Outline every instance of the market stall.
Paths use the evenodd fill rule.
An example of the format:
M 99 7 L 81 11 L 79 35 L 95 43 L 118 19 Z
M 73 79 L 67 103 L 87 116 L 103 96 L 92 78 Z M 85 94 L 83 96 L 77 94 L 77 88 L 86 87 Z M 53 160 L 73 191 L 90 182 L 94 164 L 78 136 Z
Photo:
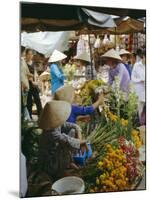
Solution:
M 86 80 L 84 68 L 79 68 L 72 54 L 64 65 L 64 72 L 67 78 L 64 82 L 64 86 L 72 86 L 74 93 L 74 105 L 87 107 L 93 105 L 98 99 L 101 93 L 105 94 L 102 105 L 96 106 L 95 111 L 89 116 L 81 118 L 77 118 L 77 125 L 81 127 L 83 140 L 86 140 L 86 149 L 80 149 L 72 153 L 73 162 L 77 165 L 77 169 L 67 169 L 60 180 L 56 180 L 38 168 L 38 160 L 40 139 L 42 134 L 42 130 L 37 120 L 25 121 L 22 122 L 22 151 L 27 158 L 28 176 L 28 190 L 27 197 L 38 196 L 57 195 L 81 193 L 107 192 L 118 191 L 135 190 L 143 177 L 145 172 L 145 126 L 140 126 L 137 115 L 137 97 L 130 87 L 127 101 L 126 95 L 119 87 L 120 84 L 119 79 L 115 78 L 113 86 L 109 86 L 106 72 L 103 76 L 97 72 L 96 80 Z M 75 30 L 79 33 L 75 34 L 77 42 L 75 50 L 82 52 L 82 48 L 78 48 L 78 43 L 80 40 L 80 47 L 83 46 L 85 52 L 90 56 L 83 61 L 90 63 L 91 68 L 98 58 L 107 51 L 117 46 L 117 37 L 111 35 L 116 35 L 142 32 L 144 27 L 144 23 L 137 20 L 137 18 L 145 16 L 145 12 L 138 10 L 104 8 L 69 6 L 55 5 L 53 8 L 48 5 L 36 4 L 37 5 L 23 3 L 21 9 L 21 31 L 36 32 L 38 33 L 22 33 L 22 44 L 35 50 L 47 56 L 51 54 L 56 47 L 61 51 L 69 52 L 71 48 L 65 48 L 69 42 L 68 31 Z M 48 68 L 41 73 L 38 79 L 41 85 L 41 97 L 43 107 L 56 96 L 51 94 L 51 79 L 49 70 Z M 39 18 L 39 8 L 41 13 L 44 8 L 44 15 Z M 126 20 L 121 19 L 125 16 L 131 16 Z M 51 32 L 40 32 L 38 31 L 53 31 Z M 72 188 L 67 185 L 75 185 Z M 68 57 L 63 53 L 64 58 Z M 36 34 L 36 38 L 31 37 Z M 117 15 L 117 19 L 113 15 Z M 41 34 L 43 38 L 40 40 Z M 64 12 L 59 12 L 63 9 Z M 75 186 L 80 185 L 80 187 Z

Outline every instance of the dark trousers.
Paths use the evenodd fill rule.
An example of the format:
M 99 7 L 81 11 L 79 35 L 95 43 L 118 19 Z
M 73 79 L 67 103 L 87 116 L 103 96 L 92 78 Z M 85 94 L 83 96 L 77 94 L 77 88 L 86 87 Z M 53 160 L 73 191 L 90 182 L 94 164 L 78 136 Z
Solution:
M 37 113 L 39 117 L 42 109 L 42 107 L 39 95 L 39 89 L 36 87 L 30 87 L 28 94 L 27 102 L 27 106 L 29 113 L 29 114 L 32 120 L 32 112 L 33 98 L 35 103 L 36 104 L 37 112 Z

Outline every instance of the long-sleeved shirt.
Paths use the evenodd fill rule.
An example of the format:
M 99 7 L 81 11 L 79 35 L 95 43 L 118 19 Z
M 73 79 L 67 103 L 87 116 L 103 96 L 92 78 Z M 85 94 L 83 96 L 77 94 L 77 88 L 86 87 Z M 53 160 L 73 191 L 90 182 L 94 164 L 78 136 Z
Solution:
M 86 80 L 95 80 L 97 76 L 96 71 L 94 66 L 93 65 L 91 70 L 91 65 L 87 65 L 85 68 L 85 74 Z
M 130 80 L 130 77 L 128 72 L 125 66 L 123 65 L 125 64 L 120 63 L 115 67 L 117 68 L 111 69 L 109 71 L 109 83 L 112 85 L 115 79 L 115 76 L 119 76 L 120 82 L 120 89 L 125 92 L 128 92 Z
M 40 139 L 39 159 L 39 164 L 40 168 L 46 172 L 51 176 L 56 178 L 60 176 L 71 161 L 71 152 L 74 148 L 79 150 L 80 146 L 80 140 L 72 137 L 70 136 L 70 132 L 73 128 L 76 132 L 80 131 L 80 129 L 78 125 L 67 122 L 61 127 L 59 127 L 54 129 L 43 131 L 43 133 Z
M 52 94 L 54 94 L 57 89 L 64 85 L 64 81 L 65 77 L 62 70 L 58 65 L 59 64 L 51 64 L 50 68 L 51 78 L 51 82 Z
M 24 85 L 25 87 L 26 85 L 26 89 L 29 90 L 29 82 L 28 77 L 29 71 L 28 67 L 24 58 L 22 56 L 21 61 L 21 81 Z
M 142 62 L 142 61 L 135 63 L 133 68 L 132 73 L 131 80 L 134 86 L 135 91 L 139 99 L 139 101 L 145 102 L 145 66 Z
M 71 113 L 67 121 L 72 123 L 76 123 L 76 121 L 77 117 L 81 115 L 85 115 L 92 114 L 94 111 L 94 107 L 92 106 L 84 106 L 72 105 Z
M 130 64 L 124 63 L 125 66 L 129 74 L 131 80 L 131 69 L 129 65 Z

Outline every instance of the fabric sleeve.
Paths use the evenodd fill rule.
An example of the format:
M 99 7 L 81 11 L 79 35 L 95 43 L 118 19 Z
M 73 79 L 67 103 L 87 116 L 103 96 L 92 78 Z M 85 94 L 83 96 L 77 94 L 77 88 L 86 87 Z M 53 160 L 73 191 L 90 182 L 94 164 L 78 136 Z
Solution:
M 62 127 L 62 132 L 69 132 L 71 129 L 75 129 L 76 132 L 81 132 L 81 128 L 76 124 L 75 123 L 65 122 L 63 126 Z
M 119 72 L 118 76 L 119 74 L 120 83 L 121 85 L 123 78 L 124 74 L 124 70 L 127 70 L 125 66 L 122 64 L 123 65 L 119 67 Z
M 114 68 L 116 69 L 110 69 L 109 72 L 109 84 L 112 85 L 114 81 L 116 75 L 117 76 L 119 74 L 118 67 Z
M 139 67 L 138 68 L 138 64 L 139 63 L 135 64 L 132 71 L 131 80 L 136 83 L 140 82 L 145 80 L 145 77 L 143 77 L 143 73 L 141 73 L 141 71 Z
M 109 84 L 112 85 L 114 80 L 113 76 L 112 75 L 110 70 L 109 73 Z
M 69 136 L 64 133 L 62 133 L 58 131 L 56 133 L 56 130 L 54 134 L 54 138 L 57 142 L 57 140 L 62 143 L 64 144 L 68 144 L 69 146 L 73 148 L 80 149 L 80 140 L 78 139 L 73 138 Z
M 73 111 L 75 115 L 88 115 L 89 113 L 89 115 L 93 113 L 94 111 L 94 107 L 92 106 L 74 106 Z
M 51 70 L 59 79 L 64 80 L 64 76 L 59 70 L 57 65 L 55 64 L 54 64 L 51 66 Z

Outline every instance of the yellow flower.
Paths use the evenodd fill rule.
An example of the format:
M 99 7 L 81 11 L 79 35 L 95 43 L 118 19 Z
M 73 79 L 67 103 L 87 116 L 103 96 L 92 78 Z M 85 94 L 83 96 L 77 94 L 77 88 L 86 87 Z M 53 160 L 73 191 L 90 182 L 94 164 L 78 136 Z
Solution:
M 113 121 L 117 121 L 118 117 L 119 116 L 112 114 L 114 113 L 108 112 L 108 114 L 111 120 Z
M 104 183 L 106 186 L 112 186 L 113 184 L 113 182 L 109 180 L 105 180 Z
M 105 172 L 104 174 L 100 175 L 99 179 L 100 177 L 100 180 L 104 180 L 107 176 Z
M 101 161 L 98 162 L 98 167 L 101 167 L 103 164 L 103 162 Z
M 128 120 L 126 120 L 122 118 L 121 121 L 122 126 L 127 126 L 128 124 Z
M 140 136 L 139 131 L 138 131 L 134 129 L 133 129 L 131 133 L 132 135 L 133 141 L 137 149 L 141 147 L 142 143 L 141 137 Z
M 112 115 L 111 118 L 112 121 L 117 121 L 117 117 L 118 119 L 117 115 Z
M 108 150 L 113 148 L 112 147 L 110 144 L 109 144 L 107 144 L 105 145 Z
M 138 135 L 139 132 L 137 130 L 133 129 L 131 133 L 133 136 Z

